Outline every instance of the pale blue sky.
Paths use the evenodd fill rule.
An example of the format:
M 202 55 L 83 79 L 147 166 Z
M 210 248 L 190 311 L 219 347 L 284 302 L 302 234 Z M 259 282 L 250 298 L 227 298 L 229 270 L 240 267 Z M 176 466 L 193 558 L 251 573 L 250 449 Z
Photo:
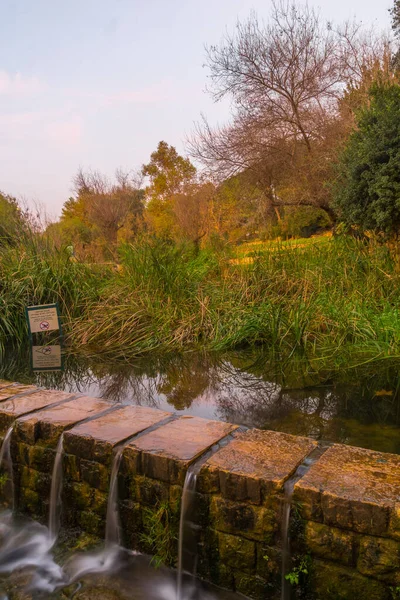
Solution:
M 117 167 L 134 169 L 145 163 L 161 138 L 184 152 L 183 140 L 203 111 L 214 122 L 223 122 L 228 116 L 228 105 L 214 105 L 205 91 L 207 71 L 203 68 L 205 44 L 217 43 L 226 29 L 232 30 L 238 18 L 243 19 L 254 9 L 261 18 L 267 18 L 271 8 L 270 0 L 0 0 L 0 190 L 25 198 L 29 202 L 43 203 L 51 216 L 59 215 L 63 203 L 71 193 L 71 180 L 79 166 L 95 168 L 111 175 Z M 324 18 L 338 22 L 354 16 L 368 24 L 375 23 L 380 28 L 388 28 L 390 0 L 308 0 L 311 6 L 319 7 Z

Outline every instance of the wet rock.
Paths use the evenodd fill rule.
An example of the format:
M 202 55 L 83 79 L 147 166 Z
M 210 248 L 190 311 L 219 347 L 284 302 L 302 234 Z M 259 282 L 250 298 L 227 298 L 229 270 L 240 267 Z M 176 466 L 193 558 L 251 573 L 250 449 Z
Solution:
M 171 413 L 150 408 L 134 406 L 130 407 L 123 407 L 92 421 L 78 425 L 65 434 L 65 451 L 85 459 L 102 463 L 110 467 L 112 460 L 114 446 L 167 418 Z
M 31 392 L 37 389 L 35 386 L 23 386 L 17 385 L 11 388 L 0 389 L 0 400 L 6 400 L 0 403 L 0 431 L 3 431 L 12 425 L 15 419 L 39 409 L 50 406 L 65 400 L 72 399 L 74 395 L 62 391 L 42 390 L 23 396 L 7 399 L 15 394 Z
M 15 434 L 17 442 L 23 442 L 32 445 L 39 443 L 46 446 L 55 448 L 62 432 L 67 428 L 85 419 L 98 415 L 107 410 L 112 406 L 107 402 L 89 397 L 82 397 L 57 406 L 48 408 L 32 415 L 28 415 L 21 418 L 17 421 L 15 429 Z
M 236 426 L 221 422 L 194 417 L 182 417 L 148 434 L 144 435 L 137 440 L 128 445 L 124 452 L 123 460 L 126 464 L 126 469 L 132 468 L 136 471 L 153 479 L 183 485 L 187 467 L 198 457 L 214 444 L 234 430 Z
M 302 517 L 321 520 L 328 525 L 371 535 L 384 536 L 389 534 L 388 528 L 390 518 L 394 519 L 396 512 L 396 505 L 400 499 L 400 456 L 380 453 L 358 448 L 336 445 L 331 447 L 296 485 L 294 499 L 301 504 Z
M 203 467 L 199 479 L 200 488 L 209 491 L 216 491 L 216 477 L 218 476 L 220 493 L 228 499 L 234 501 L 247 501 L 254 504 L 259 504 L 278 491 L 282 490 L 284 483 L 297 467 L 316 445 L 313 440 L 270 431 L 250 430 L 244 433 L 235 434 L 235 439 L 212 456 Z

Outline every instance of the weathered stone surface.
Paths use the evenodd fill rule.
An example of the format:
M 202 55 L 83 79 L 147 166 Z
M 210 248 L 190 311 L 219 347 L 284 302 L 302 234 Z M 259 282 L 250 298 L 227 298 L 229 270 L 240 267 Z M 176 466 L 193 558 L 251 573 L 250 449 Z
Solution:
M 155 408 L 133 407 L 123 407 L 92 421 L 78 425 L 66 433 L 64 440 L 65 452 L 87 459 L 109 464 L 112 458 L 113 447 L 118 444 L 167 418 L 171 413 L 160 411 Z
M 283 488 L 284 483 L 302 461 L 316 446 L 316 442 L 309 439 L 271 431 L 250 430 L 243 433 L 235 434 L 235 438 L 232 442 L 215 453 L 203 467 L 199 479 L 199 489 L 209 493 L 220 490 L 223 496 L 233 501 L 247 501 L 258 505 L 270 495 Z
M 302 516 L 307 519 L 320 520 L 329 525 L 372 535 L 388 535 L 389 518 L 395 514 L 396 505 L 400 500 L 400 456 L 381 453 L 354 447 L 336 445 L 331 447 L 296 485 L 294 499 L 302 504 Z
M 28 385 L 16 383 L 0 388 L 0 401 L 6 400 L 14 396 L 31 392 L 38 389 L 37 387 L 32 385 Z
M 63 401 L 74 398 L 74 395 L 60 391 L 44 390 L 40 390 L 36 392 L 25 396 L 21 396 L 11 399 L 5 400 L 0 403 L 0 430 L 3 430 L 11 426 L 15 419 L 32 412 Z M 37 388 L 30 386 L 33 390 Z M 1 396 L 2 390 L 0 390 L 0 398 Z
M 357 564 L 357 568 L 362 574 L 373 576 L 378 578 L 382 577 L 394 584 L 400 583 L 400 543 L 393 540 L 368 536 L 361 538 L 359 557 Z
M 183 484 L 186 469 L 192 462 L 213 445 L 238 427 L 231 424 L 194 417 L 181 417 L 175 421 L 171 422 L 152 432 L 144 435 L 137 440 L 128 445 L 124 452 L 123 461 L 126 469 L 146 475 L 151 478 L 169 482 Z
M 390 596 L 389 591 L 383 583 L 362 575 L 358 573 L 353 569 L 329 562 L 314 560 L 313 564 L 311 585 L 316 597 L 325 600 L 389 600 Z
M 227 500 L 218 496 L 213 496 L 211 500 L 210 511 L 210 517 L 215 528 L 219 531 L 240 535 L 246 538 L 257 540 L 264 540 L 276 530 L 277 515 L 276 512 L 265 507 L 256 506 L 246 503 L 240 503 Z
M 397 502 L 391 512 L 391 516 L 389 524 L 389 536 L 396 540 L 400 541 L 400 502 Z
M 325 558 L 330 560 L 334 560 L 348 566 L 355 565 L 354 558 L 358 542 L 358 536 L 355 534 L 314 522 L 307 522 L 305 530 L 305 542 L 307 549 L 311 554 L 321 558 Z
M 99 415 L 103 412 L 110 409 L 111 405 L 108 402 L 90 397 L 82 397 L 54 407 L 49 408 L 34 414 L 21 417 L 16 423 L 15 434 L 16 440 L 31 444 L 41 443 L 45 445 L 52 446 L 56 445 L 59 437 L 65 428 L 69 427 L 85 419 Z
M 221 561 L 226 565 L 244 572 L 253 572 L 256 565 L 256 547 L 255 542 L 244 539 L 238 536 L 222 533 L 218 533 L 219 556 Z

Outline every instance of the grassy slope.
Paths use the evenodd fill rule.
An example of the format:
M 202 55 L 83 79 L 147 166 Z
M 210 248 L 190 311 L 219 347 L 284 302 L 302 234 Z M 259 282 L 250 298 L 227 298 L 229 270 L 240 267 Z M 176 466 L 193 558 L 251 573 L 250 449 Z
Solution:
M 359 362 L 380 357 L 400 355 L 400 272 L 396 258 L 386 247 L 344 238 L 325 238 L 274 244 L 254 244 L 240 247 L 237 256 L 202 251 L 197 257 L 189 249 L 147 245 L 126 247 L 121 254 L 122 269 L 118 272 L 108 267 L 91 267 L 70 262 L 66 255 L 35 246 L 1 253 L 0 266 L 0 344 L 13 338 L 21 342 L 26 334 L 23 310 L 26 305 L 58 300 L 61 304 L 69 341 L 74 348 L 126 357 L 151 351 L 182 350 L 198 347 L 225 349 L 262 344 L 285 356 L 301 353 L 324 360 L 347 363 L 350 355 Z M 252 262 L 231 260 L 245 258 L 251 253 Z

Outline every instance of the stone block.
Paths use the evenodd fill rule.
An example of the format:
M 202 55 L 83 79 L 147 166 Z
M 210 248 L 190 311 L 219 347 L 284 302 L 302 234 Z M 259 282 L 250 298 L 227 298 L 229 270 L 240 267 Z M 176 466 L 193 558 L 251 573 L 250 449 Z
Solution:
M 316 442 L 309 439 L 271 431 L 249 430 L 244 433 L 234 434 L 234 440 L 216 452 L 205 464 L 200 474 L 200 489 L 206 490 L 216 488 L 215 479 L 218 475 L 219 483 L 219 489 L 224 497 L 233 501 L 245 501 L 255 504 L 260 504 L 283 489 L 284 483 L 302 462 L 307 455 L 316 447 Z
M 236 591 L 246 596 L 255 600 L 265 600 L 269 598 L 276 598 L 276 590 L 271 582 L 268 582 L 257 576 L 250 576 L 246 573 L 235 571 L 234 574 L 234 585 Z
M 11 452 L 14 463 L 18 463 L 25 466 L 47 473 L 51 473 L 52 472 L 55 455 L 54 449 L 36 445 L 32 446 L 21 442 L 17 443 L 12 441 L 11 446 Z
M 319 509 L 313 513 L 315 519 L 318 515 L 325 524 L 371 535 L 382 536 L 388 535 L 389 519 L 400 496 L 400 456 L 372 451 L 348 446 L 334 445 L 311 467 L 309 471 L 295 486 L 294 500 L 306 505 L 304 517 L 310 515 L 310 507 L 314 502 Z
M 88 510 L 91 508 L 95 490 L 86 483 L 68 482 L 64 482 L 63 489 L 63 494 L 65 501 L 64 505 L 66 510 L 75 513 L 84 510 Z
M 16 383 L 12 383 L 8 385 L 3 385 L 0 390 L 0 402 L 18 396 L 31 393 L 38 389 L 36 386 Z
M 256 568 L 256 546 L 254 541 L 248 540 L 234 535 L 218 532 L 218 538 L 219 556 L 220 562 L 227 566 L 237 569 L 242 572 L 250 573 L 254 573 Z
M 276 588 L 279 588 L 280 584 L 282 561 L 282 551 L 278 548 L 269 546 L 263 542 L 256 543 L 257 565 L 256 567 L 257 575 L 264 580 L 269 582 L 276 581 Z
M 348 566 L 355 566 L 355 557 L 358 544 L 358 536 L 352 533 L 318 523 L 312 522 L 307 522 L 305 529 L 305 539 L 306 549 L 314 556 L 336 561 Z
M 131 469 L 151 478 L 176 484 L 183 485 L 186 471 L 188 466 L 211 447 L 238 427 L 218 421 L 212 421 L 196 417 L 182 417 L 169 423 L 150 433 L 143 435 L 136 441 L 131 442 L 124 451 L 123 462 L 125 462 L 125 471 L 129 470 L 131 464 Z
M 20 467 L 18 470 L 18 475 L 15 479 L 15 483 L 24 488 L 28 488 L 40 494 L 42 498 L 49 498 L 51 486 L 51 478 L 49 474 L 46 474 L 31 468 L 27 467 Z M 17 474 L 17 471 L 14 472 Z
M 4 432 L 7 428 L 11 426 L 15 419 L 46 407 L 74 398 L 75 396 L 66 392 L 49 390 L 39 390 L 34 386 L 24 386 L 20 389 L 26 390 L 24 393 L 30 392 L 26 395 L 19 396 L 9 399 L 4 399 L 0 404 L 0 431 Z M 0 400 L 5 393 L 5 390 L 0 390 Z M 16 390 L 19 388 L 9 388 Z
M 211 497 L 210 510 L 210 514 L 211 526 L 215 529 L 222 532 L 235 534 L 250 539 L 262 541 L 270 538 L 279 527 L 276 513 L 268 508 L 256 506 L 250 504 L 233 502 L 217 496 Z
M 143 531 L 143 522 L 142 524 L 143 509 L 139 503 L 133 502 L 128 500 L 119 504 L 122 536 L 122 543 L 126 548 L 136 550 L 140 547 L 140 537 Z
M 88 418 L 98 416 L 111 408 L 110 403 L 90 397 L 81 397 L 81 398 L 69 401 L 54 407 L 47 408 L 37 413 L 21 417 L 16 423 L 14 436 L 15 435 L 17 443 L 22 442 L 32 445 L 37 444 L 44 445 L 48 447 L 56 447 L 59 438 L 65 429 Z
M 329 562 L 314 560 L 313 562 L 311 587 L 316 597 L 325 600 L 389 600 L 390 596 L 386 585 L 381 582 L 362 575 L 353 569 Z
M 389 536 L 395 540 L 400 541 L 400 501 L 395 503 L 394 507 L 393 507 L 390 515 L 389 530 Z
M 47 512 L 47 505 L 43 503 L 42 498 L 40 494 L 28 488 L 19 487 L 17 497 L 17 504 L 20 511 L 24 514 L 42 521 Z
M 65 448 L 67 452 L 88 460 L 100 462 L 107 466 L 111 465 L 114 447 L 118 444 L 171 416 L 171 413 L 166 412 L 151 408 L 136 406 L 129 406 L 120 408 L 89 422 L 78 425 L 65 434 Z
M 82 529 L 88 533 L 92 534 L 104 539 L 105 531 L 105 520 L 93 512 L 94 511 L 82 511 L 77 515 L 78 526 Z
M 169 485 L 162 481 L 158 481 L 141 475 L 136 477 L 131 480 L 130 492 L 129 499 L 138 502 L 144 506 L 153 507 L 160 503 L 169 499 Z
M 81 480 L 87 483 L 92 487 L 102 491 L 107 492 L 109 488 L 110 478 L 110 469 L 104 465 L 96 462 L 80 459 L 80 474 Z
M 63 456 L 63 472 L 65 479 L 69 481 L 80 482 L 82 481 L 81 472 L 81 459 L 75 456 L 70 454 L 64 453 Z
M 390 539 L 381 538 L 369 536 L 362 536 L 360 544 L 359 556 L 357 564 L 358 571 L 364 575 L 371 576 L 378 578 L 384 578 L 394 584 L 400 582 L 400 543 Z

